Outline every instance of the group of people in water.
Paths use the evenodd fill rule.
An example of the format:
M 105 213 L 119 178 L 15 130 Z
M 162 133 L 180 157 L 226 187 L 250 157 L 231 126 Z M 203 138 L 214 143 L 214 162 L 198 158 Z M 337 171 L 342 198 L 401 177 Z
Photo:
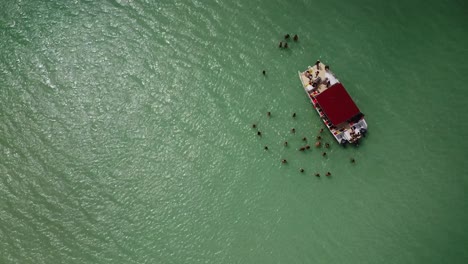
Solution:
M 319 131 L 319 135 L 315 137 L 317 141 L 316 140 L 315 147 L 319 149 L 322 145 L 321 141 L 322 139 L 321 133 L 325 130 L 322 127 Z M 309 144 L 304 145 L 306 146 L 302 146 L 297 150 L 301 151 L 305 151 L 310 149 L 311 148 Z M 258 129 L 257 124 L 252 124 L 252 128 L 257 129 L 257 135 L 261 137 L 262 136 L 262 132 Z M 289 145 L 288 141 L 284 141 L 283 145 L 285 146 L 283 147 L 288 147 Z M 327 141 L 324 145 L 325 148 L 330 148 L 330 145 Z M 285 159 L 282 159 L 281 162 L 282 164 L 286 164 L 289 162 Z M 293 128 L 290 130 L 292 134 L 295 134 L 296 132 L 295 128 Z M 269 119 L 272 115 L 270 111 L 267 112 L 267 116 Z M 307 137 L 302 137 L 302 141 L 306 142 L 308 141 Z M 327 156 L 327 152 L 322 152 L 322 156 L 325 157 Z M 304 168 L 299 168 L 301 173 L 305 172 Z M 264 150 L 267 151 L 269 150 L 268 146 L 264 146 Z M 355 163 L 355 159 L 351 157 L 351 163 Z M 328 176 L 331 176 L 331 172 L 328 172 L 324 175 Z M 296 113 L 293 113 L 291 117 L 296 118 Z M 315 173 L 315 176 L 320 177 L 320 173 Z
M 315 74 L 309 70 L 313 69 L 310 67 L 308 71 L 305 72 L 305 76 L 310 79 L 310 84 L 314 87 L 314 91 L 318 89 L 319 85 L 324 84 L 328 87 L 330 86 L 330 82 L 327 77 L 322 80 L 319 76 L 321 68 L 320 61 L 315 62 Z M 321 128 L 317 137 L 316 135 L 316 140 L 315 147 L 319 149 L 322 145 L 321 141 L 322 139 L 321 134 L 325 129 Z M 258 137 L 262 137 L 262 132 L 258 129 L 256 124 L 252 124 L 252 128 L 256 129 Z M 305 151 L 311 148 L 309 144 L 304 145 L 306 146 L 302 146 L 297 150 L 301 151 Z M 288 43 L 281 41 L 279 45 L 280 48 L 288 48 Z M 288 140 L 283 142 L 284 148 L 289 146 Z M 289 40 L 291 36 L 287 33 L 284 37 L 285 40 Z M 328 142 L 323 145 L 326 149 L 330 148 L 330 144 Z M 281 164 L 286 164 L 289 162 L 285 159 L 281 159 Z M 329 73 L 329 66 L 325 64 L 324 70 Z M 293 40 L 298 42 L 298 36 L 294 34 Z M 269 119 L 272 115 L 270 111 L 267 112 L 267 116 Z M 290 133 L 295 134 L 296 132 L 295 128 L 292 128 Z M 298 169 L 302 174 L 306 171 L 302 168 Z M 265 145 L 263 150 L 268 151 L 269 147 Z M 327 152 L 322 152 L 322 156 L 325 157 L 327 156 Z M 331 176 L 331 172 L 326 172 L 325 176 Z M 302 140 L 307 143 L 307 138 L 303 136 Z M 355 159 L 351 157 L 351 163 L 355 163 Z M 296 113 L 293 113 L 291 117 L 296 118 Z M 320 177 L 320 173 L 313 174 L 317 177 Z M 266 71 L 264 69 L 261 74 L 266 75 Z M 322 118 L 326 118 L 324 114 Z
M 288 42 L 285 42 L 290 39 L 290 34 L 286 34 L 284 37 L 285 41 L 283 44 L 283 41 L 280 41 L 279 46 L 279 48 L 288 48 Z M 296 33 L 293 37 L 293 40 L 297 42 L 298 40 L 299 39 L 297 34 Z

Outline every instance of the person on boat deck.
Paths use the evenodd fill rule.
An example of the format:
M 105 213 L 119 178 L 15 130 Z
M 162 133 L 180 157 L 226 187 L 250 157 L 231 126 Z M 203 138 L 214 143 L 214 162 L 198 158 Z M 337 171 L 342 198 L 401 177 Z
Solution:
M 313 81 L 313 83 L 316 84 L 317 88 L 321 82 L 321 78 L 319 77 L 315 78 Z
M 327 64 L 325 67 L 325 71 L 328 72 L 329 70 L 329 66 Z
M 326 85 L 327 88 L 330 87 L 330 80 L 327 78 L 326 78 L 320 83 Z
M 310 79 L 309 84 L 314 88 L 312 90 L 316 89 L 316 85 L 317 87 L 316 83 L 315 83 L 311 80 Z
M 320 67 L 320 60 L 317 60 L 315 64 L 317 70 L 318 70 L 322 69 Z
M 318 86 L 318 85 L 311 80 L 309 83 L 312 87 L 313 88 L 309 90 L 309 94 L 310 94 L 317 90 Z

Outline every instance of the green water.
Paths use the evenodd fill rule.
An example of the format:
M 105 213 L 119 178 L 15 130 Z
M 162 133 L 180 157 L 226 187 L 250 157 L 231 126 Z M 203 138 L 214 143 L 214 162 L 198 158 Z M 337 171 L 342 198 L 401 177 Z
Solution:
M 0 263 L 468 263 L 468 153 L 466 111 L 468 73 L 468 4 L 464 1 L 277 1 L 128 1 L 64 1 L 2 1 L 0 12 Z M 315 147 L 306 153 L 297 151 L 304 136 L 314 139 L 322 125 L 300 86 L 296 73 L 319 59 L 330 65 L 365 115 L 370 132 L 358 148 L 340 148 L 326 132 L 323 141 L 332 143 L 325 159 Z M 277 48 L 285 33 L 300 35 L 298 44 L 291 41 L 288 51 Z M 259 139 L 251 124 L 255 122 L 264 135 Z M 289 147 L 281 145 L 287 139 Z M 323 176 L 329 170 L 332 177 Z

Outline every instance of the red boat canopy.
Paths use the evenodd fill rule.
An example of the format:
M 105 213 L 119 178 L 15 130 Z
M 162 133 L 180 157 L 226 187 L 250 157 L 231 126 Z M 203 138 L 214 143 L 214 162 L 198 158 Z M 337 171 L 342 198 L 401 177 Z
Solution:
M 334 126 L 338 125 L 354 117 L 360 113 L 360 111 L 354 102 L 341 83 L 337 83 L 320 93 L 316 98 L 318 103 L 322 109 L 323 112 Z

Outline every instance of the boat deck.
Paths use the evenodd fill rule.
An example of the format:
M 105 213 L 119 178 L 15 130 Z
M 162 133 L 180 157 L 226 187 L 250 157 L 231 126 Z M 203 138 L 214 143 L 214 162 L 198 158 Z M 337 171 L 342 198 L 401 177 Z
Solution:
M 300 73 L 301 83 L 302 81 L 303 87 L 307 90 L 310 95 L 316 96 L 327 89 L 327 84 L 326 86 L 325 80 L 330 80 L 331 85 L 339 81 L 332 75 L 334 74 L 329 71 L 325 71 L 325 65 L 320 61 L 318 69 L 316 65 L 310 67 L 305 71 Z M 316 88 L 312 87 L 312 83 L 318 79 L 319 77 L 321 81 L 316 84 L 318 84 Z M 317 70 L 319 72 L 317 78 L 316 75 Z M 309 73 L 310 77 L 307 76 Z

